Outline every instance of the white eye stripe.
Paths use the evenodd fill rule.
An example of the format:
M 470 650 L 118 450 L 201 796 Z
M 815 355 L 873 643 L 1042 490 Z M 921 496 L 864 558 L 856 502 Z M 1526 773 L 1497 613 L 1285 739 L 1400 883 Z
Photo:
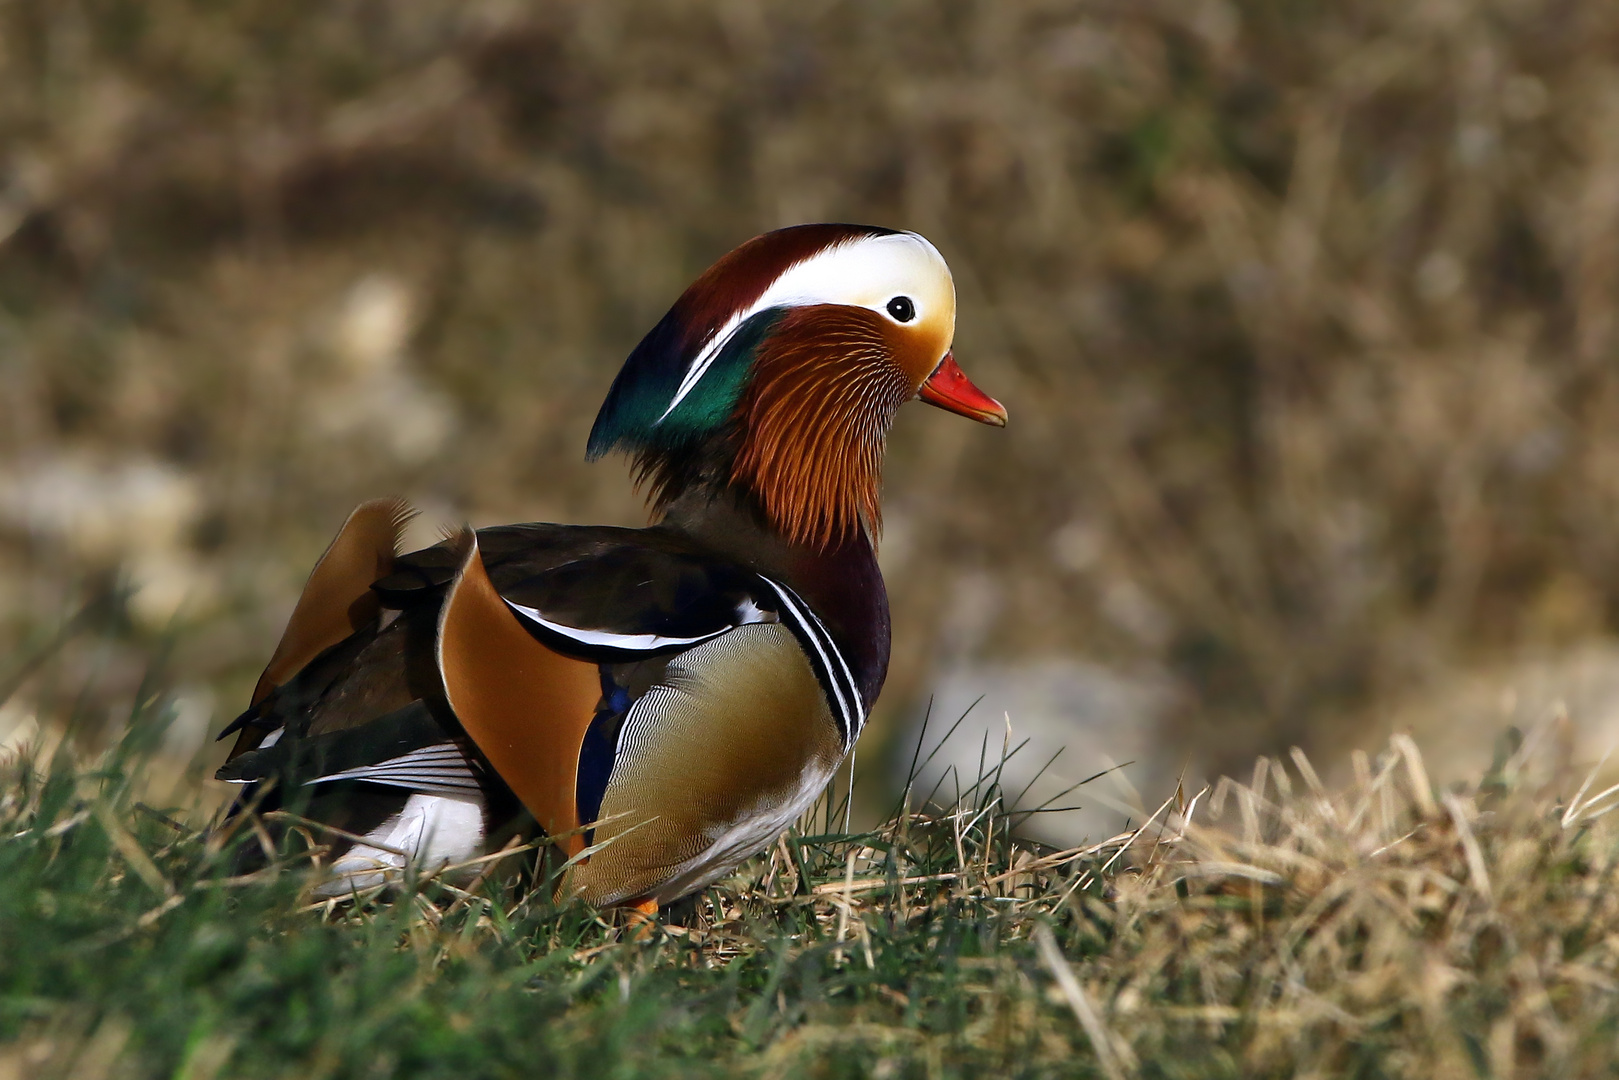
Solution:
M 733 317 L 714 336 L 686 371 L 674 396 L 655 424 L 661 423 L 680 403 L 698 383 L 742 323 L 764 309 L 756 305 L 742 315 Z
M 940 254 L 926 239 L 912 232 L 863 237 L 832 246 L 786 269 L 749 308 L 733 316 L 711 336 L 688 367 L 672 399 L 655 423 L 661 423 L 690 394 L 743 323 L 754 315 L 771 308 L 831 304 L 865 307 L 895 321 L 886 306 L 898 295 L 911 301 L 915 313 L 905 324 L 913 325 L 928 315 L 927 289 L 911 285 L 937 279 L 949 285 L 949 273 Z

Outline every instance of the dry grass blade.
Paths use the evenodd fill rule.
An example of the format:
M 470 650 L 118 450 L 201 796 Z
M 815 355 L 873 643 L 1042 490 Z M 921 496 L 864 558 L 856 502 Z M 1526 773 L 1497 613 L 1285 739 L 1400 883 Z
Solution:
M 1124 1080 L 1127 1074 L 1121 1066 L 1110 1036 L 1098 1013 L 1061 952 L 1049 928 L 1043 924 L 1036 927 L 1033 936 L 1041 959 L 1059 986 L 1071 1010 L 1085 1032 L 1097 1057 L 1099 1066 L 1108 1080 Z
M 171 899 L 175 896 L 175 889 L 157 867 L 145 850 L 116 816 L 106 803 L 96 802 L 93 813 L 115 848 L 139 878 L 155 891 Z
M 1240 878 L 1270 885 L 1284 885 L 1288 879 L 1275 871 L 1233 862 L 1201 861 L 1183 864 L 1177 867 L 1184 878 L 1201 877 L 1217 878 L 1224 877 Z
M 1431 786 L 1421 753 L 1413 739 L 1408 734 L 1400 733 L 1392 737 L 1391 744 L 1399 753 L 1408 772 L 1412 793 L 1424 818 L 1431 819 L 1437 816 L 1438 809 L 1433 799 Z
M 258 815 L 270 821 L 287 821 L 296 825 L 394 855 L 406 861 L 411 855 L 403 849 L 390 846 L 366 836 L 350 832 L 329 824 L 300 816 L 289 811 L 277 810 Z M 273 847 L 266 854 L 273 858 L 274 852 Z M 262 842 L 266 844 L 270 843 L 267 837 Z
M 858 892 L 869 891 L 887 887 L 890 883 L 887 878 L 852 879 L 852 867 L 853 859 L 851 855 L 850 864 L 851 875 L 843 881 L 824 883 L 813 887 L 812 896 L 848 895 Z M 955 882 L 962 878 L 960 874 L 952 872 L 937 874 L 916 876 L 899 879 L 894 883 L 903 886 L 910 886 L 926 884 Z
M 1493 902 L 1493 892 L 1484 856 L 1470 822 L 1473 815 L 1468 806 L 1456 795 L 1448 793 L 1443 797 L 1444 805 L 1450 814 L 1465 854 L 1470 879 L 1474 887 L 1487 902 Z

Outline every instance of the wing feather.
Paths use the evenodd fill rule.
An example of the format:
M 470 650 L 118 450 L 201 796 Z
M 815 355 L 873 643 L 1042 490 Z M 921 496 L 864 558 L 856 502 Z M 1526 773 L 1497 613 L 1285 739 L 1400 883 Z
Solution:
M 416 512 L 400 499 L 379 499 L 362 503 L 350 515 L 312 571 L 274 653 L 254 689 L 251 701 L 254 705 L 325 650 L 350 636 L 354 631 L 377 616 L 381 606 L 371 591 L 372 583 L 390 573 L 404 528 Z
M 434 795 L 476 795 L 482 793 L 482 785 L 476 769 L 463 750 L 452 741 L 426 747 L 370 765 L 357 767 L 307 780 L 306 784 L 348 780 L 363 781 L 408 789 Z

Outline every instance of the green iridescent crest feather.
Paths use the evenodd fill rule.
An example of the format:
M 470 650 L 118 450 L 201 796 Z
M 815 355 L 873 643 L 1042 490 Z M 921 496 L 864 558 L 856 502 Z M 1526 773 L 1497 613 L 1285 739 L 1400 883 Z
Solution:
M 735 329 L 698 381 L 671 411 L 668 407 L 693 356 L 682 363 L 672 354 L 660 324 L 636 350 L 614 384 L 596 420 L 589 440 L 587 456 L 593 460 L 613 449 L 639 450 L 654 447 L 671 447 L 703 438 L 719 430 L 729 419 L 751 374 L 756 351 L 784 315 L 786 309 L 772 308 L 754 314 Z

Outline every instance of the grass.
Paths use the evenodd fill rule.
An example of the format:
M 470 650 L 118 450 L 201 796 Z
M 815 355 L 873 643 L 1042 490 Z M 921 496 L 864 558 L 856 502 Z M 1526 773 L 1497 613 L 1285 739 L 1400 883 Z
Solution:
M 873 832 L 843 834 L 832 799 L 783 841 L 648 933 L 584 906 L 556 906 L 509 874 L 437 875 L 358 902 L 311 902 L 307 869 L 319 845 L 281 852 L 273 871 L 231 877 L 231 846 L 259 841 L 252 828 L 208 832 L 137 801 L 151 724 L 144 721 L 99 761 L 79 762 L 65 740 L 47 756 L 23 753 L 0 776 L 0 1077 L 424 1076 L 710 1076 L 1488 1077 L 1612 1075 L 1619 1034 L 1619 899 L 1612 882 L 1619 846 L 1606 813 L 1615 798 L 1548 764 L 1555 726 L 1503 747 L 1494 768 L 1471 789 L 1435 793 L 1413 742 L 1397 738 L 1378 759 L 1358 758 L 1352 785 L 1329 793 L 1306 760 L 1260 762 L 1251 781 L 1167 800 L 1143 827 L 1100 845 L 1058 852 L 1020 842 L 991 772 L 952 809 L 900 810 Z

